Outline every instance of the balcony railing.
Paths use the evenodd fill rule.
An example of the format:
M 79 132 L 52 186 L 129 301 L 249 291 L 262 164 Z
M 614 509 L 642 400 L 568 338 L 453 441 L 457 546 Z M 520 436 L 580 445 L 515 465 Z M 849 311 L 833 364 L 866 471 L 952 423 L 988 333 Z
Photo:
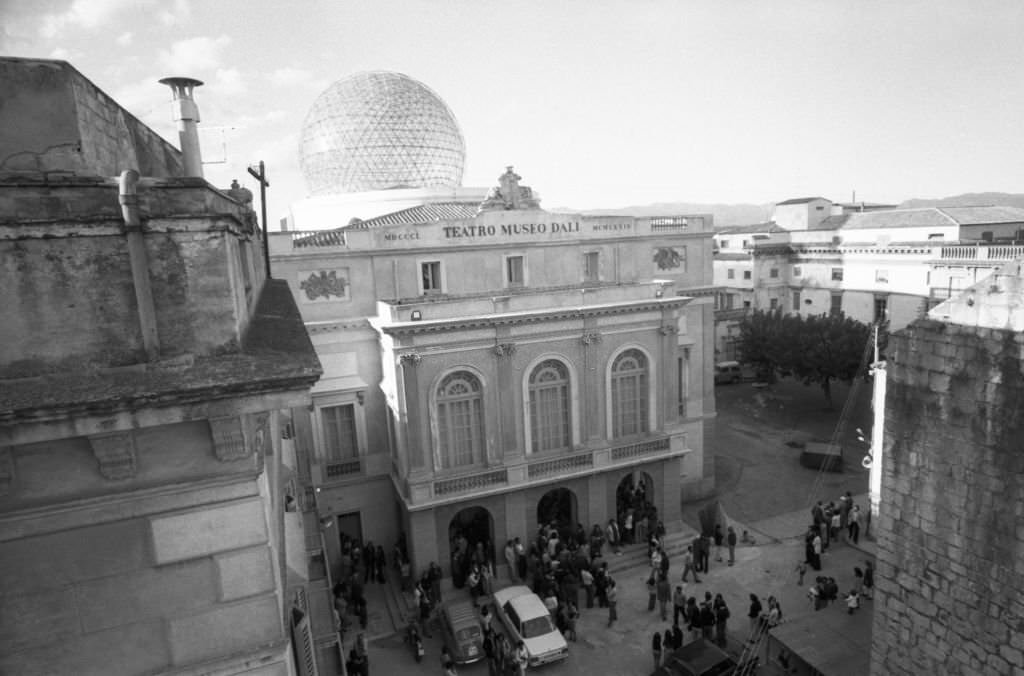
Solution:
M 1024 257 L 1024 246 L 1016 245 L 952 245 L 940 247 L 939 258 L 943 260 L 966 261 L 993 261 L 1004 262 Z
M 594 463 L 593 451 L 580 454 L 543 461 L 531 462 L 528 466 L 528 478 L 533 479 L 553 475 L 563 474 L 593 467 Z
M 293 248 L 321 247 L 346 246 L 346 242 L 345 233 L 339 230 L 328 230 L 326 231 L 293 231 L 291 234 Z
M 485 489 L 508 483 L 508 470 L 503 468 L 498 470 L 433 482 L 434 495 L 439 497 L 471 491 Z
M 617 462 L 633 459 L 642 456 L 669 450 L 670 446 L 670 440 L 667 436 L 666 438 L 640 442 L 618 447 L 612 449 L 612 461 Z
M 361 473 L 362 469 L 361 461 L 357 459 L 349 461 L 332 463 L 325 464 L 325 473 L 328 478 L 336 478 Z
M 741 307 L 737 308 L 718 309 L 714 311 L 714 319 L 717 321 L 721 321 L 740 320 L 750 313 L 750 309 Z

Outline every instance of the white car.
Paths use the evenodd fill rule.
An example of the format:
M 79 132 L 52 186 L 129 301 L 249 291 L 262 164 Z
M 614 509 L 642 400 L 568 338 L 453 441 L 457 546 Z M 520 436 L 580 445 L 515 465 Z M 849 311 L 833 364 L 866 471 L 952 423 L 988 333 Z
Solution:
M 550 613 L 540 598 L 525 586 L 512 586 L 495 592 L 493 598 L 496 613 L 508 633 L 513 646 L 521 639 L 529 653 L 529 666 L 533 667 L 567 658 L 568 654 L 568 644 L 555 626 Z

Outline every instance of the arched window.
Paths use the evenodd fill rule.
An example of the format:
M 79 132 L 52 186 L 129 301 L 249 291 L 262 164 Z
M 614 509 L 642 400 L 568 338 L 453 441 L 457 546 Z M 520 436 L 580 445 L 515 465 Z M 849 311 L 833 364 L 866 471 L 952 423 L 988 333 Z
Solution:
M 483 407 L 482 388 L 479 380 L 470 373 L 462 371 L 450 374 L 441 381 L 437 393 L 437 412 L 441 466 L 443 470 L 473 464 L 483 457 L 484 432 L 483 427 Z
M 568 370 L 563 362 L 553 359 L 543 361 L 534 368 L 529 378 L 529 403 L 532 452 L 539 452 L 566 449 L 571 446 L 570 406 L 569 386 L 570 382 Z
M 648 360 L 641 351 L 634 349 L 623 351 L 615 360 L 612 366 L 611 379 L 612 434 L 615 438 L 648 432 Z

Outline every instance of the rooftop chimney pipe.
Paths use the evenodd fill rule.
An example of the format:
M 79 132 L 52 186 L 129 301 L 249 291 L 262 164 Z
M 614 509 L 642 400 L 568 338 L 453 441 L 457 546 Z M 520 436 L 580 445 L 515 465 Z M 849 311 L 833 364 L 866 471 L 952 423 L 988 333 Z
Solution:
M 204 85 L 202 81 L 185 77 L 168 77 L 158 81 L 170 87 L 173 94 L 173 118 L 178 124 L 179 138 L 183 160 L 185 176 L 203 178 L 203 173 L 201 155 L 197 128 L 197 124 L 200 120 L 198 108 L 193 98 L 193 88 Z

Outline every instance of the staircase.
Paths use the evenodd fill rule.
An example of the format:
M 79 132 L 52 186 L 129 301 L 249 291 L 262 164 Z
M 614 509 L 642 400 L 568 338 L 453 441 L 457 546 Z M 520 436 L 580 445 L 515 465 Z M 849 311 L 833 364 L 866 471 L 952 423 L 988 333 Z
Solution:
M 614 577 L 616 573 L 640 567 L 649 568 L 648 548 L 646 544 L 624 546 L 621 550 L 621 555 L 616 555 L 610 551 L 608 547 L 604 548 L 604 559 L 608 564 L 608 572 Z M 684 524 L 681 530 L 666 535 L 663 541 L 663 549 L 669 557 L 671 565 L 670 571 L 681 572 L 680 564 L 682 559 L 682 554 L 686 549 L 699 534 L 696 530 Z

